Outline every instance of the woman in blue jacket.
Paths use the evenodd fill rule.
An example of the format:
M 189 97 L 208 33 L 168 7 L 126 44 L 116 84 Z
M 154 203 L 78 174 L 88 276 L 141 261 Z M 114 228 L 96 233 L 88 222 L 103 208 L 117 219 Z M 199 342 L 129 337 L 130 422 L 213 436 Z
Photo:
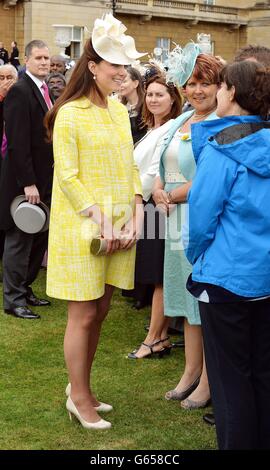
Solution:
M 196 166 L 192 149 L 190 130 L 194 123 L 203 122 L 216 118 L 215 110 L 217 105 L 216 96 L 220 81 L 220 72 L 223 65 L 213 55 L 202 54 L 198 46 L 188 42 L 182 51 L 178 45 L 169 56 L 167 78 L 182 87 L 182 91 L 194 109 L 179 116 L 172 124 L 163 142 L 160 160 L 160 177 L 156 179 L 153 195 L 156 205 L 167 212 L 164 266 L 164 317 L 184 317 L 185 355 L 185 367 L 175 388 L 166 392 L 165 396 L 166 400 L 178 400 L 182 408 L 189 410 L 206 407 L 210 401 L 210 393 L 204 358 L 201 325 L 198 303 L 186 290 L 186 281 L 192 269 L 185 256 L 181 238 L 181 231 L 184 219 L 187 193 L 196 170 Z
M 186 287 L 199 301 L 205 348 L 206 362 L 215 417 L 219 449 L 243 449 L 270 448 L 270 213 L 269 206 L 270 184 L 270 124 L 268 117 L 270 106 L 270 71 L 257 62 L 243 61 L 226 66 L 222 74 L 222 85 L 217 95 L 219 120 L 205 121 L 192 127 L 192 143 L 197 166 L 197 172 L 188 196 L 189 208 L 189 230 L 186 249 L 187 258 L 193 265 L 193 270 Z

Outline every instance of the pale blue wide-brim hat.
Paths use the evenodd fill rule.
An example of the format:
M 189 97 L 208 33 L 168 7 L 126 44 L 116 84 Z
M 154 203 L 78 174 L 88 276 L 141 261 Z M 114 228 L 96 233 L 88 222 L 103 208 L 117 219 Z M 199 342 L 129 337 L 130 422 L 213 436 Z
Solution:
M 166 80 L 169 84 L 169 82 L 174 83 L 174 85 L 180 87 L 185 85 L 185 84 L 192 74 L 195 66 L 198 55 L 202 53 L 202 51 L 199 46 L 199 45 L 193 42 L 188 42 L 184 48 L 182 48 L 178 45 L 168 54 L 167 65 Z

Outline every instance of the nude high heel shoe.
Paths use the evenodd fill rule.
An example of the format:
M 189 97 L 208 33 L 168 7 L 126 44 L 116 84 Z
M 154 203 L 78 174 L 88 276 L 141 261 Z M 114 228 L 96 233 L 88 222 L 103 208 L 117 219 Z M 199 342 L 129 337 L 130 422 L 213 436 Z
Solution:
M 66 385 L 65 393 L 67 397 L 70 395 L 71 391 L 71 383 L 68 383 L 67 387 Z
M 66 407 L 68 411 L 70 419 L 71 421 L 74 415 L 84 428 L 88 429 L 99 430 L 103 430 L 111 428 L 111 423 L 105 420 L 101 419 L 98 421 L 93 423 L 85 421 L 81 416 L 78 411 L 73 402 L 69 396 L 66 403 Z
M 101 402 L 100 403 L 100 404 L 93 408 L 98 412 L 109 412 L 113 410 L 113 406 L 109 404 Z M 69 397 L 71 392 L 71 385 L 69 382 L 65 390 L 66 396 Z

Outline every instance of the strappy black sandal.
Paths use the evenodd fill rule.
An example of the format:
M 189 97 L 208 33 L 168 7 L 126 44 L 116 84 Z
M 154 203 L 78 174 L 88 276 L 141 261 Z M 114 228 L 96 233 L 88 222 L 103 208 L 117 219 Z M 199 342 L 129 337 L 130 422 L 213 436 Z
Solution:
M 168 344 L 170 345 L 166 345 L 164 346 L 165 352 L 163 353 L 169 355 L 171 351 L 172 347 L 173 348 L 172 344 Z M 168 336 L 164 338 L 159 341 L 163 343 L 165 343 L 163 342 L 169 341 L 170 337 Z
M 149 345 L 143 342 L 144 343 L 141 343 L 140 347 L 128 354 L 128 358 L 132 359 L 136 359 L 155 358 L 162 358 L 166 353 L 166 349 L 164 348 L 158 351 L 154 351 L 153 348 L 156 345 L 162 342 L 163 341 L 159 340 Z M 141 357 L 137 357 L 136 354 L 142 345 L 150 349 L 150 354 L 148 354 L 145 356 Z

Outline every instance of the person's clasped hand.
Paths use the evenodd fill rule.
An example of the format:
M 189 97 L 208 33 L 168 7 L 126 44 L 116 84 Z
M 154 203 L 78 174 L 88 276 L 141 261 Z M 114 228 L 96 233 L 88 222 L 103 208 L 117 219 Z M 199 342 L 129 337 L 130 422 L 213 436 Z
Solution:
M 132 217 L 123 227 L 119 235 L 119 240 L 120 246 L 118 247 L 122 250 L 127 250 L 129 249 L 136 243 L 137 239 L 136 221 L 135 217 Z
M 142 230 L 144 217 L 144 209 L 142 203 L 136 205 L 136 212 L 134 216 L 130 218 L 122 228 L 120 234 L 120 249 L 127 250 L 131 248 L 137 241 L 140 238 Z
M 169 210 L 169 204 L 170 204 L 167 193 L 164 189 L 157 189 L 153 194 L 153 198 L 157 208 L 159 211 L 165 214 L 167 214 Z
M 120 248 L 119 231 L 116 231 L 113 226 L 111 222 L 109 219 L 105 219 L 101 225 L 101 238 L 105 238 L 107 242 L 107 246 L 106 255 L 114 253 L 114 252 Z

